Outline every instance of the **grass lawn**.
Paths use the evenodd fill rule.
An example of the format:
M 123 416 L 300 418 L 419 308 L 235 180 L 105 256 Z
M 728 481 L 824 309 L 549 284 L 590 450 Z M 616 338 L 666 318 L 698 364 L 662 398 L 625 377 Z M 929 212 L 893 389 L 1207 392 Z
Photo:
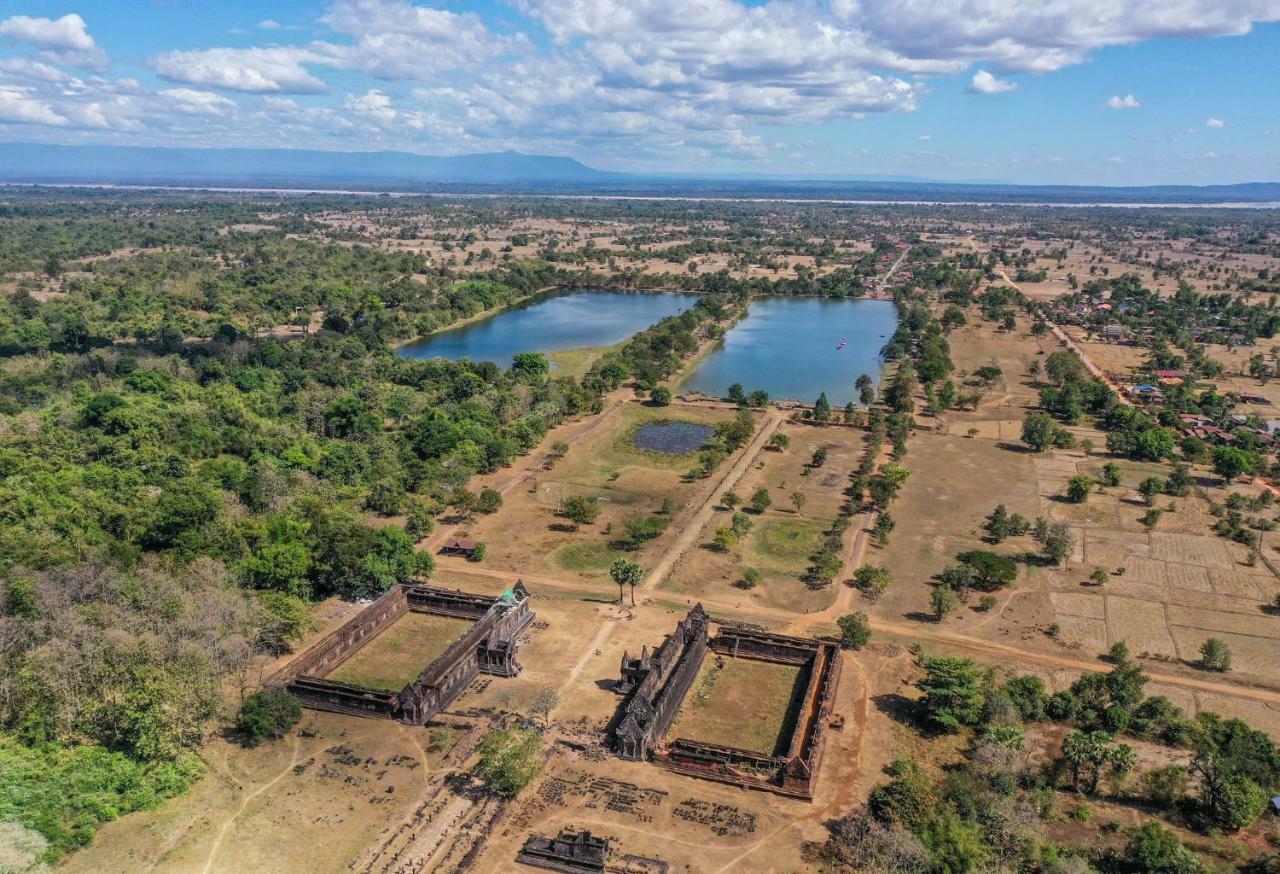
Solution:
M 474 624 L 471 620 L 421 613 L 409 612 L 397 620 L 329 675 L 327 679 L 385 691 L 400 692 L 420 674 L 423 669 L 439 656 Z
M 767 755 L 782 755 L 801 704 L 808 678 L 808 668 L 741 658 L 735 659 L 709 652 L 667 736 L 747 749 Z
M 558 548 L 554 554 L 554 561 L 565 570 L 580 572 L 607 570 L 616 558 L 625 554 L 610 547 L 607 543 L 594 541 L 584 541 L 577 543 L 571 543 Z
M 570 377 L 579 379 L 587 374 L 591 367 L 604 353 L 625 345 L 625 341 L 614 346 L 597 346 L 560 350 L 548 353 L 547 357 L 552 367 L 551 374 L 552 378 Z
M 830 526 L 830 521 L 823 519 L 767 517 L 757 522 L 750 539 L 751 558 L 771 560 L 778 563 L 806 565 L 809 558 L 821 544 L 824 531 Z

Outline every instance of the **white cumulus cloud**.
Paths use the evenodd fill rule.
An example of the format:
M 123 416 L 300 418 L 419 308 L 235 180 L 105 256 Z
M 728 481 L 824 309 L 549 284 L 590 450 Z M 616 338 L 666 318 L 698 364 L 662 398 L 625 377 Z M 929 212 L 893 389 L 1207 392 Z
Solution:
M 1105 103 L 1106 107 L 1113 110 L 1128 110 L 1141 108 L 1142 104 L 1133 94 L 1128 94 L 1123 96 L 1115 95 L 1109 98 Z
M 56 111 L 49 103 L 35 97 L 30 90 L 14 86 L 0 85 L 0 122 L 54 126 L 65 126 L 71 124 L 70 120 Z
M 108 57 L 87 31 L 86 21 L 77 14 L 71 13 L 57 19 L 41 18 L 19 15 L 0 20 L 0 35 L 15 43 L 30 45 L 39 50 L 39 57 L 50 62 L 64 64 L 94 70 L 104 70 L 109 64 Z
M 160 76 L 169 81 L 250 93 L 324 93 L 329 87 L 305 68 L 304 64 L 329 62 L 325 55 L 307 48 L 274 46 L 263 48 L 215 48 L 164 53 L 152 59 L 151 65 Z
M 1225 123 L 1221 118 L 1211 117 L 1205 123 L 1206 127 L 1211 128 L 1220 129 L 1225 127 Z
M 987 94 L 1003 93 L 1018 89 L 1017 83 L 1000 79 L 986 70 L 980 69 L 973 75 L 968 89 L 970 93 Z

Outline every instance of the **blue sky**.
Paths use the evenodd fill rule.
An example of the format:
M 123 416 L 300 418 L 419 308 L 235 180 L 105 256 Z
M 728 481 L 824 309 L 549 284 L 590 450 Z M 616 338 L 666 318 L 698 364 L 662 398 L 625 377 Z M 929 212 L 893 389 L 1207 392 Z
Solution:
M 1168 3 L 1079 0 L 531 0 L 412 2 L 406 0 L 70 2 L 10 0 L 0 12 L 0 141 L 385 150 L 446 154 L 507 149 L 572 156 L 600 169 L 863 177 L 880 175 L 1038 183 L 1158 184 L 1280 181 L 1280 0 L 1172 0 Z

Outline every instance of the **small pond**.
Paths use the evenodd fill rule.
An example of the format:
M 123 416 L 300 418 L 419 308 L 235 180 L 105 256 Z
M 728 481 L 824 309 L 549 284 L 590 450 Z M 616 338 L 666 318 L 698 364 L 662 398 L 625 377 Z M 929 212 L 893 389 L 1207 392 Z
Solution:
M 687 454 L 702 448 L 715 432 L 714 427 L 687 421 L 655 421 L 643 424 L 636 430 L 633 441 L 635 446 L 644 450 L 673 455 Z

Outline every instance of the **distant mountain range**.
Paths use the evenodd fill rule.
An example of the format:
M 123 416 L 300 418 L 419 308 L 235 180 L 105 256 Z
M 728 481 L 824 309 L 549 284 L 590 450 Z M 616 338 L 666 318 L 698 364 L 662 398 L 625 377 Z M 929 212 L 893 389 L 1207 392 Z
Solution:
M 181 148 L 0 143 L 0 182 L 245 187 L 317 188 L 413 191 L 438 190 L 525 193 L 563 193 L 604 195 L 875 200 L 1082 203 L 1280 203 L 1280 182 L 1205 186 L 1173 185 L 1125 187 L 1003 184 L 996 182 L 942 182 L 906 177 L 869 177 L 846 181 L 827 175 L 817 179 L 722 174 L 701 176 L 685 174 L 647 175 L 600 171 L 567 157 L 529 155 L 513 151 L 446 156 L 429 156 L 403 152 L 339 152 L 318 150 Z
M 403 152 L 338 152 L 322 150 L 177 148 L 119 146 L 67 146 L 4 142 L 0 147 L 0 180 L 15 181 L 149 183 L 159 182 L 204 184 L 235 181 L 282 182 L 364 182 L 418 184 L 424 182 L 455 183 L 490 183 L 523 182 L 578 183 L 604 181 L 621 176 L 588 167 L 571 158 L 531 155 L 512 151 L 451 156 L 427 156 Z

